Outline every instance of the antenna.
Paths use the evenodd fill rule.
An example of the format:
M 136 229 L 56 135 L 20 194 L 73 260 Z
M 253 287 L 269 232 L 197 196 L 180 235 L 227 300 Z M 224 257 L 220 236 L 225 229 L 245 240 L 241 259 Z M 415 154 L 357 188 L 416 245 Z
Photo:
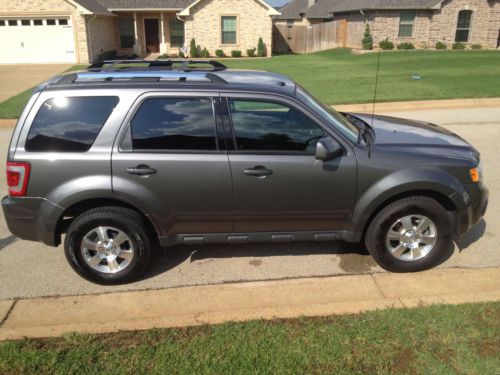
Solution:
M 378 86 L 379 79 L 380 63 L 381 52 L 379 49 L 378 53 L 377 66 L 376 77 L 374 93 L 373 107 L 372 110 L 372 119 L 371 124 L 373 127 L 374 120 L 376 103 Z

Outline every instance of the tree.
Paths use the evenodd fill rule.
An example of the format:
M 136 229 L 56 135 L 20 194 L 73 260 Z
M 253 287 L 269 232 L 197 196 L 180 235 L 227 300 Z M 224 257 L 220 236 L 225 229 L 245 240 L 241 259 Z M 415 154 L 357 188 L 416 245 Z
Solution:
M 371 33 L 370 27 L 368 23 L 367 22 L 364 34 L 364 38 L 362 40 L 362 45 L 364 50 L 372 50 L 373 48 L 373 39 Z
M 198 50 L 195 39 L 193 38 L 190 43 L 190 56 L 191 58 L 195 58 L 198 57 Z
M 258 41 L 257 52 L 257 56 L 262 57 L 266 56 L 266 47 L 264 43 L 262 38 L 260 37 Z

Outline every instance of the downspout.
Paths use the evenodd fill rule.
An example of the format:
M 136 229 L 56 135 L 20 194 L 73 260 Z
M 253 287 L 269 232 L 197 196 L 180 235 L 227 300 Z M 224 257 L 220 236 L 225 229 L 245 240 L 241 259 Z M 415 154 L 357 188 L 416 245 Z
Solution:
M 186 42 L 186 24 L 185 20 L 182 19 L 179 15 L 179 13 L 176 13 L 176 18 L 183 23 L 184 27 L 184 38 L 183 49 L 186 49 L 187 51 Z M 185 53 L 188 51 L 184 52 L 183 50 L 183 53 Z

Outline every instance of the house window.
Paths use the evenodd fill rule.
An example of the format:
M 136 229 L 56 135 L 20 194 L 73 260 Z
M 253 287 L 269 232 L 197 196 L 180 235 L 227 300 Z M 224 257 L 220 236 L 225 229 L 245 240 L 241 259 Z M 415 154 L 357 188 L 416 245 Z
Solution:
M 62 26 L 67 26 L 68 24 L 68 19 L 59 19 L 58 22 L 59 25 Z
M 413 32 L 414 22 L 416 16 L 416 12 L 414 11 L 401 11 L 400 13 L 399 38 L 411 37 L 413 36 Z
M 0 20 L 0 26 L 5 26 L 6 25 L 5 20 Z
M 222 16 L 221 19 L 221 27 L 222 33 L 221 38 L 222 44 L 237 44 L 237 16 Z
M 56 20 L 54 19 L 47 19 L 46 22 L 47 25 L 50 26 L 55 26 L 56 24 Z
M 292 27 L 294 24 L 294 20 L 292 19 L 288 19 L 287 21 L 287 25 L 288 27 Z
M 16 20 L 9 20 L 8 23 L 9 26 L 16 26 L 18 25 L 18 21 Z
M 461 10 L 458 15 L 457 27 L 455 39 L 456 42 L 468 42 L 469 40 L 471 26 L 472 16 L 473 11 L 467 10 Z
M 133 48 L 135 43 L 134 19 L 131 17 L 123 18 L 119 18 L 118 22 L 119 26 L 120 42 L 120 48 Z
M 43 26 L 43 20 L 38 19 L 36 20 L 33 21 L 34 26 Z
M 171 47 L 182 47 L 184 44 L 184 23 L 176 18 L 173 18 L 169 20 L 170 43 Z
M 21 25 L 24 26 L 29 26 L 31 25 L 31 21 L 29 20 L 21 20 Z

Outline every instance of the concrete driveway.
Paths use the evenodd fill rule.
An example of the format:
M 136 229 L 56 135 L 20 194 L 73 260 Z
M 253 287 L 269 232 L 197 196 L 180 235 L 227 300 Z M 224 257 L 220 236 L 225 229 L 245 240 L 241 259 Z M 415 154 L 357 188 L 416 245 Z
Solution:
M 326 243 L 241 245 L 179 246 L 167 250 L 156 257 L 149 273 L 145 279 L 133 284 L 115 287 L 103 287 L 92 284 L 78 277 L 67 264 L 62 248 L 50 248 L 41 244 L 17 240 L 8 232 L 4 220 L 0 220 L 0 300 L 5 299 L 88 294 L 129 290 L 159 289 L 193 285 L 202 285 L 241 281 L 274 280 L 291 278 L 357 274 L 384 273 L 360 245 L 343 243 Z M 500 132 L 500 107 L 485 108 L 420 111 L 389 114 L 398 116 L 426 120 L 442 124 L 471 142 L 481 151 L 484 163 L 486 179 L 491 194 L 489 210 L 485 218 L 469 235 L 462 239 L 448 260 L 439 268 L 480 268 L 500 266 L 499 233 L 496 228 L 500 227 L 500 164 L 498 160 L 498 136 Z M 10 132 L 0 130 L 0 176 L 4 175 L 4 160 Z M 5 195 L 5 183 L 1 185 L 1 192 Z
M 0 82 L 3 82 L 0 86 L 0 102 L 2 102 L 9 98 L 35 86 L 40 83 L 66 70 L 72 66 L 67 64 L 38 64 L 34 65 L 30 64 L 19 64 L 15 65 L 11 64 L 4 65 L 3 63 L 0 67 Z

